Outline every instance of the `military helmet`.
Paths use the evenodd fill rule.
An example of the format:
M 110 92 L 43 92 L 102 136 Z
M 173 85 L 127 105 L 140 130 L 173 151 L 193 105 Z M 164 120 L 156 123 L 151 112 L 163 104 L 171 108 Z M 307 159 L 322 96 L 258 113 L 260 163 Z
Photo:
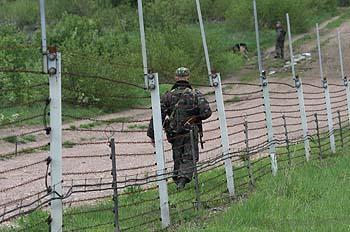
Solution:
M 190 71 L 189 69 L 184 67 L 181 67 L 177 69 L 176 72 L 176 76 L 181 77 L 186 77 L 190 75 Z

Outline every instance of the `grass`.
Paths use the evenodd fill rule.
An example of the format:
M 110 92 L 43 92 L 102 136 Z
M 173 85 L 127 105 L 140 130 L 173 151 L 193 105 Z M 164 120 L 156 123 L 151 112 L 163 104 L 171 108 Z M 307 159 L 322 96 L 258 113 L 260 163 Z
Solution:
M 138 129 L 142 130 L 143 129 L 147 129 L 148 127 L 148 125 L 142 124 L 135 124 L 131 125 L 128 125 L 128 129 Z
M 225 100 L 224 103 L 235 103 L 241 101 L 240 97 L 238 96 L 234 96 L 233 98 Z
M 102 122 L 91 122 L 93 123 L 81 124 L 80 123 L 79 128 L 88 129 L 95 128 L 93 127 L 99 126 L 103 124 Z
M 13 126 L 34 125 L 39 125 L 43 124 L 43 120 L 44 110 L 45 105 L 43 103 L 42 105 L 38 104 L 34 104 L 29 107 L 15 107 L 7 109 L 3 109 L 1 113 L 4 116 L 2 121 L 0 117 L 0 128 L 5 127 Z M 103 114 L 103 110 L 93 107 L 86 107 L 72 106 L 63 104 L 62 111 L 64 114 L 73 115 L 76 117 L 92 117 Z M 23 119 L 31 117 L 37 115 L 38 115 L 38 118 L 30 119 L 32 120 L 28 120 L 21 122 L 17 122 Z M 63 117 L 63 123 L 74 121 L 70 118 L 66 117 L 68 118 Z M 1 126 L 8 123 L 14 123 L 10 125 Z M 49 116 L 47 116 L 48 124 L 49 122 Z
M 288 157 L 287 148 L 283 147 L 277 149 L 279 170 L 277 177 L 271 178 L 270 162 L 269 157 L 254 155 L 252 159 L 252 169 L 255 187 L 250 186 L 246 159 L 242 159 L 242 152 L 237 155 L 238 161 L 234 162 L 235 182 L 237 198 L 233 201 L 228 195 L 226 188 L 225 170 L 222 164 L 205 172 L 199 174 L 201 210 L 194 210 L 195 194 L 194 180 L 182 191 L 177 191 L 174 183 L 168 181 L 169 203 L 172 225 L 169 231 L 231 231 L 233 227 L 238 231 L 305 231 L 305 228 L 312 231 L 341 231 L 348 228 L 350 201 L 348 191 L 350 174 L 348 170 L 348 165 L 350 158 L 347 153 L 348 145 L 340 150 L 340 131 L 336 129 L 336 140 L 338 144 L 338 152 L 335 156 L 330 154 L 327 134 L 321 134 L 321 144 L 324 161 L 319 161 L 318 139 L 314 136 L 311 140 L 312 153 L 312 160 L 306 165 L 302 142 L 289 147 L 290 155 Z M 145 190 L 145 186 L 134 185 L 120 190 L 118 195 L 120 223 L 122 230 L 130 228 L 131 232 L 141 227 L 145 231 L 154 231 L 160 229 L 159 216 L 159 203 L 157 189 L 155 184 L 148 184 L 149 190 Z M 113 231 L 113 203 L 111 195 L 110 199 L 95 202 L 89 205 L 66 207 L 64 213 L 64 225 L 66 230 L 72 230 L 84 228 L 88 231 Z M 13 224 L 21 228 L 33 228 L 27 231 L 47 231 L 47 225 L 45 221 L 48 213 L 39 210 L 29 215 L 19 219 Z M 350 131 L 343 129 L 343 136 L 345 144 L 350 144 Z M 1 232 L 12 231 L 7 228 L 0 228 Z M 216 216 L 218 212 L 226 210 L 226 212 Z M 225 208 L 226 204 L 231 204 L 231 208 Z M 319 223 L 324 221 L 328 223 Z
M 333 29 L 337 28 L 343 23 L 347 21 L 349 21 L 350 15 L 350 13 L 348 9 L 344 10 L 343 12 L 337 20 L 335 20 L 332 22 L 328 24 L 327 24 L 326 28 L 329 29 Z
M 65 148 L 73 148 L 75 144 L 75 143 L 70 141 L 67 141 L 63 142 L 62 146 Z
M 3 140 L 10 143 L 14 143 L 25 144 L 29 142 L 35 142 L 36 140 L 36 139 L 35 135 L 25 135 L 23 136 L 18 137 L 14 136 L 11 136 L 5 137 L 1 140 Z
M 337 157 L 320 162 L 314 162 L 307 164 L 301 168 L 283 171 L 275 178 L 270 178 L 258 184 L 259 191 L 255 192 L 249 200 L 239 202 L 226 210 L 226 212 L 218 215 L 208 221 L 203 220 L 199 223 L 189 223 L 178 230 L 190 232 L 198 231 L 232 231 L 232 227 L 237 231 L 348 231 L 350 227 L 350 186 L 350 172 L 347 165 L 350 161 L 350 156 L 344 151 L 337 154 Z

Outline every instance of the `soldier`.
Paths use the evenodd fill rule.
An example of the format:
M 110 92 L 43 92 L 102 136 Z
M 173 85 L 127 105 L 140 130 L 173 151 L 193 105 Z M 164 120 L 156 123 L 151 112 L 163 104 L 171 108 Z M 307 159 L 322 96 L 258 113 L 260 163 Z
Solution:
M 279 20 L 276 24 L 276 54 L 275 58 L 279 58 L 284 59 L 284 44 L 286 33 L 286 31 L 284 30 L 280 21 Z
M 172 146 L 174 166 L 173 171 L 173 179 L 176 184 L 178 189 L 184 188 L 186 184 L 190 182 L 193 176 L 194 166 L 190 134 L 190 130 L 193 129 L 195 148 L 194 146 L 196 161 L 198 161 L 199 155 L 198 143 L 202 135 L 202 120 L 208 119 L 212 113 L 208 102 L 200 91 L 192 88 L 191 84 L 189 82 L 190 70 L 183 67 L 181 67 L 176 70 L 175 78 L 176 82 L 172 89 L 163 95 L 161 99 L 161 108 L 163 127 L 166 133 L 167 139 Z M 150 138 L 154 146 L 153 118 L 151 119 L 147 134 Z

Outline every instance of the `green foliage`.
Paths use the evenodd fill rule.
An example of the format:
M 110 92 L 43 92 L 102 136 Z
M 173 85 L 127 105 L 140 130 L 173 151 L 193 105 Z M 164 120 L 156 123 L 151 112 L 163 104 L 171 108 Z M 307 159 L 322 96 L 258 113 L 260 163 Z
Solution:
M 285 22 L 286 13 L 289 13 L 290 19 L 291 19 L 293 32 L 304 32 L 314 23 L 314 19 L 325 13 L 329 13 L 334 14 L 336 11 L 336 2 L 333 0 L 286 0 L 282 1 L 278 0 L 258 0 L 257 3 L 259 22 L 262 28 L 274 28 L 277 21 Z M 227 19 L 228 19 L 234 30 L 253 30 L 254 23 L 252 15 L 253 11 L 253 7 L 251 1 L 242 1 L 230 5 L 225 14 Z
M 26 69 L 35 70 L 40 65 L 40 53 L 31 46 L 26 35 L 17 29 L 14 25 L 8 24 L 0 25 L 0 47 L 5 48 L 0 50 L 0 67 L 8 69 Z M 6 73 L 0 72 L 0 89 L 6 90 L 0 92 L 0 104 L 10 103 L 14 104 L 22 102 L 27 102 L 33 100 L 38 96 L 42 96 L 42 90 L 38 89 L 23 88 L 27 85 L 33 85 L 45 82 L 38 77 L 40 76 L 35 74 L 13 73 Z M 21 49 L 15 48 L 19 46 L 26 46 Z
M 101 109 L 100 113 L 115 112 L 135 106 L 149 106 L 151 101 L 145 97 L 149 94 L 142 88 L 144 83 L 136 4 L 136 0 L 47 0 L 46 5 L 48 24 L 47 31 L 49 44 L 57 45 L 62 53 L 63 81 L 62 93 L 65 109 L 91 109 L 96 113 L 96 108 Z M 149 70 L 159 73 L 160 82 L 173 82 L 174 70 L 181 65 L 191 68 L 191 81 L 195 83 L 207 84 L 207 74 L 196 10 L 195 1 L 183 0 L 153 0 L 144 2 L 144 9 Z M 251 55 L 255 55 L 255 35 L 253 30 L 252 1 L 214 0 L 200 0 L 205 23 L 210 58 L 213 69 L 221 73 L 223 78 L 240 69 L 245 62 L 243 57 L 231 52 L 232 45 L 239 42 L 247 42 Z M 0 1 L 0 48 L 24 46 L 20 49 L 0 49 L 0 67 L 41 71 L 40 37 L 38 4 L 37 0 Z M 335 0 L 298 0 L 294 1 L 258 0 L 259 15 L 262 27 L 261 44 L 263 48 L 273 45 L 275 33 L 272 29 L 276 20 L 284 20 L 285 13 L 289 12 L 292 18 L 293 32 L 305 31 L 316 17 L 324 17 L 335 12 Z M 16 89 L 9 91 L 0 91 L 0 105 L 11 105 L 47 98 L 49 88 L 24 88 L 28 86 L 47 82 L 46 76 L 24 73 L 8 73 L 0 72 L 0 89 Z M 12 115 L 7 112 L 0 114 L 0 123 L 12 120 Z M 160 91 L 164 92 L 170 86 L 162 86 Z M 126 81 L 141 88 L 125 84 Z M 19 112 L 20 117 L 26 113 Z M 80 110 L 73 115 L 81 114 Z
M 2 0 L 0 3 L 0 19 L 4 19 L 8 22 L 11 23 L 15 23 L 19 26 L 22 27 L 35 24 L 37 20 L 39 17 L 38 11 L 39 7 L 38 5 L 38 1 L 28 0 L 18 0 L 14 1 L 8 0 Z
M 329 29 L 333 29 L 338 27 L 343 23 L 346 21 L 348 21 L 350 16 L 350 12 L 347 10 L 336 20 L 335 20 L 327 25 L 328 30 Z

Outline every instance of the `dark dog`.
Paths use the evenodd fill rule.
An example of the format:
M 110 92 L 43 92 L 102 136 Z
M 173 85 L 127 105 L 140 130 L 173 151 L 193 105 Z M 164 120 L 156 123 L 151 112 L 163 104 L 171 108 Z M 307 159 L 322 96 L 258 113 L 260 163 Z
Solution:
M 232 51 L 235 53 L 239 53 L 243 55 L 245 58 L 249 59 L 248 56 L 248 48 L 247 44 L 243 43 L 239 43 L 235 44 L 232 48 Z

